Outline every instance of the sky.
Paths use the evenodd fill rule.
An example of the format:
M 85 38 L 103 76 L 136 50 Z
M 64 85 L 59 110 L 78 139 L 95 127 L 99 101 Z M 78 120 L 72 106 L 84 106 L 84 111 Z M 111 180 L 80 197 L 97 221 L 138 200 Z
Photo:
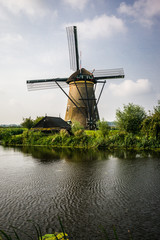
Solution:
M 78 36 L 79 50 L 82 54 L 81 60 L 82 66 L 88 70 L 96 69 L 97 70 L 101 69 L 124 68 L 125 79 L 115 79 L 107 80 L 104 90 L 98 105 L 100 118 L 109 121 L 114 121 L 116 118 L 116 109 L 123 109 L 124 104 L 132 103 L 137 104 L 143 107 L 147 113 L 155 107 L 160 97 L 160 0 L 83 0 L 0 0 L 0 124 L 20 124 L 24 118 L 30 117 L 34 119 L 38 116 L 52 116 L 64 118 L 67 102 L 67 98 L 60 89 L 53 89 L 37 91 L 27 91 L 26 80 L 62 77 L 68 77 L 73 73 L 70 69 L 68 46 L 66 31 L 66 27 L 76 25 L 78 32 Z

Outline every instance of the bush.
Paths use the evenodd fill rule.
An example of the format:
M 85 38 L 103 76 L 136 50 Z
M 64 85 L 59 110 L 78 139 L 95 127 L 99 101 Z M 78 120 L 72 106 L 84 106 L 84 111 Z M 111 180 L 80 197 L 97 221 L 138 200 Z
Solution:
M 52 139 L 52 145 L 57 146 L 61 146 L 62 144 L 62 136 L 61 138 L 60 134 L 55 134 Z
M 36 132 L 32 131 L 27 131 L 29 130 L 23 132 L 23 144 L 26 145 L 41 145 L 41 140 L 44 135 L 43 133 L 39 131 Z
M 148 136 L 153 137 L 155 137 L 157 141 L 160 141 L 160 112 L 155 110 L 155 112 L 153 114 L 149 116 L 143 121 L 142 126 L 143 126 L 142 129 L 142 133 L 146 135 L 148 138 Z
M 146 114 L 143 108 L 144 107 L 142 107 L 138 105 L 134 105 L 133 103 L 129 103 L 128 105 L 124 105 L 124 107 L 123 111 L 120 111 L 119 108 L 116 112 L 116 116 L 117 122 L 118 127 L 122 130 L 124 130 L 129 133 L 133 133 L 134 134 L 139 133 L 142 127 L 142 123 L 145 118 L 146 118 Z
M 61 129 L 60 132 L 60 136 L 63 138 L 70 136 L 69 135 L 68 131 L 65 129 Z
M 83 135 L 83 131 L 82 133 L 80 129 L 79 131 L 76 132 L 76 136 L 73 137 L 73 143 L 75 147 L 89 148 L 88 147 L 88 142 L 89 136 L 88 136 L 84 134 Z
M 9 144 L 9 143 L 11 140 L 13 136 L 22 134 L 24 130 L 23 128 L 4 128 L 0 130 L 0 140 L 1 140 L 3 144 Z
M 106 121 L 105 122 L 103 118 L 102 121 L 98 121 L 97 124 L 98 130 L 99 128 L 100 133 L 103 137 L 104 138 L 109 134 L 110 128 L 107 122 Z
M 125 140 L 127 133 L 123 132 L 124 131 L 119 131 L 115 130 L 114 132 L 113 130 L 111 135 L 110 133 L 109 140 L 110 147 L 124 147 L 125 145 Z
M 13 135 L 10 139 L 8 143 L 8 144 L 15 145 L 19 145 L 23 144 L 23 134 L 19 134 L 21 135 Z
M 100 148 L 106 148 L 108 146 L 107 141 L 103 138 L 105 137 L 100 137 L 102 138 L 98 138 L 97 141 L 97 147 Z
M 126 148 L 131 147 L 135 147 L 137 142 L 136 136 L 131 133 L 130 133 L 126 135 L 124 140 L 125 146 Z
M 84 132 L 84 127 L 78 122 L 74 122 L 71 126 L 71 131 L 74 135 L 75 133 L 75 132 L 79 130 L 83 130 Z
M 81 137 L 85 135 L 84 130 L 82 129 L 80 129 L 76 131 L 75 130 L 74 135 L 77 137 Z

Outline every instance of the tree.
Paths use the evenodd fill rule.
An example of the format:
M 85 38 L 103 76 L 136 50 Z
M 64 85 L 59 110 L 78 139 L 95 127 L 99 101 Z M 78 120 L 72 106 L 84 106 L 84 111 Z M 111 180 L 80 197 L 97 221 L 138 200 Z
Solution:
M 147 139 L 150 135 L 151 128 L 150 130 L 151 126 L 152 116 L 148 116 L 143 120 L 142 125 L 142 130 L 141 128 L 142 133 L 146 135 L 147 137 Z
M 158 100 L 158 104 L 155 108 L 154 106 L 154 112 L 160 112 L 160 100 Z
M 133 103 L 129 103 L 128 105 L 124 105 L 124 107 L 123 111 L 122 111 L 118 109 L 116 112 L 117 125 L 121 130 L 125 130 L 126 132 L 135 134 L 139 132 L 142 127 L 142 123 L 145 118 L 146 118 L 146 114 L 143 107 L 142 107 L 138 105 L 134 105 Z
M 151 124 L 151 131 L 153 135 L 156 139 L 156 140 L 160 140 L 160 111 L 155 111 L 155 112 L 152 117 Z
M 107 122 L 106 121 L 105 122 L 103 118 L 102 121 L 98 121 L 97 124 L 97 126 L 101 134 L 104 138 L 108 135 L 110 128 Z
M 30 129 L 31 128 L 43 118 L 44 117 L 40 117 L 36 116 L 38 117 L 34 120 L 30 118 L 32 117 L 27 118 L 23 118 L 23 122 L 20 124 L 24 127 Z
M 34 125 L 36 125 L 40 120 L 44 118 L 45 117 L 37 116 L 35 120 L 34 121 Z
M 34 122 L 33 118 L 32 120 L 31 117 L 27 118 L 23 118 L 23 122 L 21 124 L 22 126 L 29 129 L 33 127 L 34 123 Z
M 142 132 L 146 134 L 148 138 L 149 137 L 155 137 L 156 140 L 160 140 L 160 111 L 157 110 L 157 108 L 154 108 L 154 112 L 143 121 L 142 126 L 143 126 L 142 128 Z

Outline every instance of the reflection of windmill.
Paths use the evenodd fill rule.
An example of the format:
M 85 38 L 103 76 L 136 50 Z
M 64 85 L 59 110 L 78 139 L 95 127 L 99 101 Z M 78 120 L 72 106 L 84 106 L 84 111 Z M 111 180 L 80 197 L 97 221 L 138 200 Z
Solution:
M 38 90 L 59 87 L 64 93 L 68 97 L 68 101 L 67 106 L 65 118 L 66 121 L 78 121 L 85 127 L 90 129 L 94 129 L 96 125 L 97 120 L 99 120 L 99 116 L 97 106 L 99 102 L 103 89 L 107 79 L 124 78 L 124 74 L 123 69 L 97 70 L 92 73 L 83 68 L 81 69 L 79 65 L 78 43 L 77 36 L 77 30 L 76 26 L 67 27 L 67 32 L 69 51 L 70 61 L 70 65 L 71 69 L 75 71 L 69 78 L 58 78 L 35 80 L 27 80 L 28 90 Z M 97 100 L 95 97 L 96 83 L 102 83 L 102 87 Z M 63 89 L 68 86 L 69 84 L 69 94 Z

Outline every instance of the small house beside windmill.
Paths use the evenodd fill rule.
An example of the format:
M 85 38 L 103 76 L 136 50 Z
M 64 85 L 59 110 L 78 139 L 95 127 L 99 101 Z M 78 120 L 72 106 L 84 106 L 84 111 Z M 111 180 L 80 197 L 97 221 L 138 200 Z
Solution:
M 68 42 L 70 61 L 70 66 L 74 73 L 70 77 L 62 78 L 43 79 L 37 80 L 28 80 L 27 82 L 28 90 L 39 90 L 59 87 L 64 93 L 68 99 L 65 117 L 65 121 L 70 122 L 78 121 L 87 129 L 96 129 L 96 123 L 99 119 L 98 106 L 97 108 L 102 93 L 107 79 L 124 78 L 124 72 L 122 68 L 115 69 L 101 70 L 97 70 L 93 72 L 93 73 L 83 68 L 80 68 L 79 63 L 78 43 L 77 36 L 77 26 L 66 27 L 67 31 Z M 98 98 L 95 97 L 96 87 L 97 84 L 102 84 L 100 92 Z M 65 91 L 65 87 L 69 87 L 69 94 Z
M 37 131 L 37 130 L 48 132 L 52 131 L 57 132 L 61 130 L 62 129 L 64 129 L 68 131 L 69 133 L 71 130 L 71 126 L 65 121 L 61 118 L 59 117 L 54 117 L 46 116 L 40 120 L 32 129 L 32 130 Z

